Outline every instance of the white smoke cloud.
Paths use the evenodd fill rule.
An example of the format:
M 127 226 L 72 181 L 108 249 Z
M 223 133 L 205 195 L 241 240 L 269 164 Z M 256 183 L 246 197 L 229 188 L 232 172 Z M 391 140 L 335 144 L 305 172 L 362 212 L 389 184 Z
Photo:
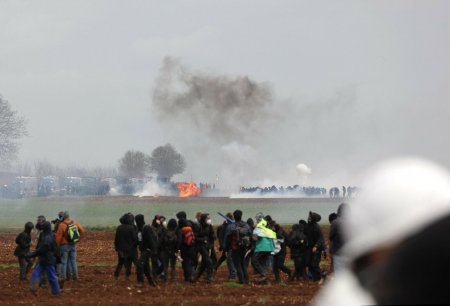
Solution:
M 297 173 L 300 177 L 301 181 L 302 182 L 300 183 L 304 185 L 306 182 L 308 177 L 312 172 L 311 168 L 306 165 L 307 164 L 299 163 L 296 167 Z

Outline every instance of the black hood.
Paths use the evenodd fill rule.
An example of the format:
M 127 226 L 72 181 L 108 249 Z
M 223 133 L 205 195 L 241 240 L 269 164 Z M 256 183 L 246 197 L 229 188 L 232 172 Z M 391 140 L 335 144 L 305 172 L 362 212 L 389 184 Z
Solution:
M 27 233 L 31 233 L 31 232 L 34 227 L 33 223 L 32 222 L 28 222 L 25 224 L 24 231 Z
M 309 215 L 311 219 L 312 224 L 313 223 L 317 223 L 321 220 L 321 216 L 317 213 L 314 212 L 310 212 L 310 215 Z

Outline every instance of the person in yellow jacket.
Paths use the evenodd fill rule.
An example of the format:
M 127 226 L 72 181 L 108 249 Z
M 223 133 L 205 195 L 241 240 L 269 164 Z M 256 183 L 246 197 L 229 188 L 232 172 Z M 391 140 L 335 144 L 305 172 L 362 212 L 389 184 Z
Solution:
M 256 242 L 256 246 L 254 254 L 252 258 L 252 262 L 255 269 L 258 274 L 262 277 L 256 281 L 260 282 L 265 282 L 267 279 L 267 263 L 271 254 L 274 250 L 274 241 L 276 238 L 276 233 L 267 227 L 267 222 L 264 218 L 263 213 L 259 213 L 255 216 L 257 224 L 253 232 L 253 238 Z
M 77 252 L 76 243 L 71 241 L 70 242 L 68 228 L 72 223 L 76 226 L 81 237 L 83 237 L 85 232 L 82 226 L 76 221 L 71 220 L 69 217 L 69 213 L 66 211 L 58 213 L 58 219 L 61 221 L 55 234 L 55 239 L 57 244 L 60 248 L 61 254 L 61 271 L 59 277 L 61 282 L 70 277 L 66 273 L 69 264 L 70 266 L 71 276 L 73 280 L 77 280 L 79 278 L 76 259 Z

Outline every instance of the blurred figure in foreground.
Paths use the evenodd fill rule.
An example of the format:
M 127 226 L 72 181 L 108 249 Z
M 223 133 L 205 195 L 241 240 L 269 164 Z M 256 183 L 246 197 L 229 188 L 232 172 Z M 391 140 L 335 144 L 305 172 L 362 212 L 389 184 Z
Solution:
M 336 272 L 335 279 L 328 284 L 315 300 L 315 305 L 362 305 L 385 304 L 395 305 L 404 304 L 450 304 L 450 292 L 447 287 L 450 282 L 450 245 L 441 239 L 450 231 L 450 174 L 440 167 L 427 161 L 411 158 L 388 161 L 371 170 L 371 174 L 365 182 L 363 192 L 359 198 L 350 204 L 343 221 L 344 231 L 348 239 L 341 253 L 348 258 L 348 265 L 341 271 Z

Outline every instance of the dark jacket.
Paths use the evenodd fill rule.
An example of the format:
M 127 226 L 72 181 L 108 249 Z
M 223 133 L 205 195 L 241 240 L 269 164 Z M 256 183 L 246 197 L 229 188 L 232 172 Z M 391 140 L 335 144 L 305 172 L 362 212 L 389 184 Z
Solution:
M 330 227 L 329 235 L 330 245 L 330 253 L 331 255 L 335 255 L 339 253 L 344 243 L 344 240 L 342 230 L 342 218 L 339 217 L 333 221 Z
M 196 238 L 195 240 L 198 246 L 205 246 L 209 248 L 213 246 L 214 245 L 215 237 L 216 239 L 212 225 L 203 223 L 200 223 L 198 229 L 197 233 Z
M 56 263 L 56 259 L 55 255 L 57 247 L 56 243 L 51 233 L 49 232 L 45 233 L 44 231 L 43 236 L 38 248 L 33 252 L 29 254 L 27 254 L 27 257 L 34 257 L 38 256 L 39 258 L 39 264 L 43 266 L 48 266 L 57 264 Z
M 308 246 L 308 242 L 307 237 L 304 232 L 303 226 L 301 225 L 295 224 L 292 229 L 292 230 L 289 234 L 287 240 L 287 246 L 290 247 L 291 251 L 291 258 L 295 258 L 299 257 L 304 254 Z
M 325 242 L 324 240 L 322 231 L 319 224 L 316 222 L 319 222 L 321 218 L 317 213 L 312 212 L 310 215 L 311 217 L 311 221 L 307 224 L 306 228 L 305 233 L 308 239 L 308 248 L 312 250 L 315 246 L 319 252 L 325 250 Z
M 149 225 L 145 225 L 143 228 L 142 233 L 142 237 L 143 251 L 149 251 L 153 254 L 157 254 L 158 250 L 158 238 L 156 233 L 155 232 L 153 227 Z
M 226 231 L 224 237 L 224 246 L 225 246 L 224 250 L 228 250 L 227 251 L 231 249 L 236 250 L 241 248 L 237 245 L 237 237 L 234 233 L 236 232 L 237 225 L 238 226 L 242 227 L 248 230 L 248 234 L 250 238 L 252 234 L 252 230 L 250 227 L 246 222 L 241 220 L 242 221 L 237 221 L 234 223 L 230 224 L 226 226 Z
M 129 256 L 135 254 L 138 243 L 137 233 L 136 229 L 133 225 L 129 224 L 122 224 L 117 227 L 116 232 L 114 245 L 117 252 L 122 252 Z
M 23 256 L 29 253 L 31 244 L 31 231 L 33 227 L 33 223 L 27 223 L 23 232 L 22 232 L 17 236 L 15 241 L 17 245 L 17 246 L 14 253 L 15 256 Z

